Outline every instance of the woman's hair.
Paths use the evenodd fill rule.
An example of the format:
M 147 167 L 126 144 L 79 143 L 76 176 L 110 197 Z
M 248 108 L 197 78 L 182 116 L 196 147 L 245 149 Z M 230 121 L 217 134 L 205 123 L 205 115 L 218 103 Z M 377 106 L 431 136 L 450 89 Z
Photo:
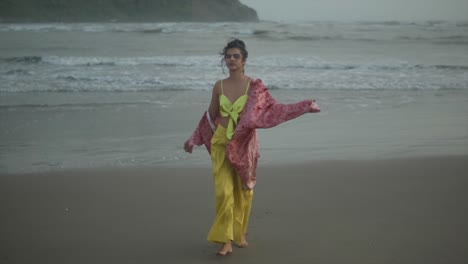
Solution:
M 242 59 L 247 59 L 248 55 L 248 51 L 247 51 L 245 43 L 241 40 L 236 38 L 232 38 L 223 49 L 221 53 L 220 51 L 220 55 L 222 56 L 221 61 L 221 66 L 224 74 L 224 69 L 225 57 L 228 50 L 233 48 L 237 48 L 240 50 L 242 57 Z

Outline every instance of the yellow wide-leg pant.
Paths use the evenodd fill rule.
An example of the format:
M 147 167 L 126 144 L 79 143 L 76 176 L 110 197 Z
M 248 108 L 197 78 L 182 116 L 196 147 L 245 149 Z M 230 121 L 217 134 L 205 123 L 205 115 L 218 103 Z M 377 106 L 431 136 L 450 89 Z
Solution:
M 219 124 L 211 140 L 211 155 L 213 170 L 213 174 L 215 190 L 216 212 L 216 216 L 214 222 L 208 235 L 208 241 L 218 243 L 225 243 L 231 240 L 239 244 L 241 243 L 242 235 L 246 233 L 248 223 L 252 204 L 253 194 L 253 190 L 243 190 L 241 178 L 237 174 L 225 154 L 226 146 L 228 140 L 226 136 L 226 129 Z

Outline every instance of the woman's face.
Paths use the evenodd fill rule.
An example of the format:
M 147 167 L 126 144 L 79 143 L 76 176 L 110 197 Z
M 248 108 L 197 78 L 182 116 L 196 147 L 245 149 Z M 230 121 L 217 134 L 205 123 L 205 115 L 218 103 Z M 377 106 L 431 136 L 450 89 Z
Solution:
M 227 50 L 225 56 L 225 60 L 227 67 L 230 71 L 242 70 L 246 60 L 242 55 L 241 50 L 238 48 L 232 48 Z

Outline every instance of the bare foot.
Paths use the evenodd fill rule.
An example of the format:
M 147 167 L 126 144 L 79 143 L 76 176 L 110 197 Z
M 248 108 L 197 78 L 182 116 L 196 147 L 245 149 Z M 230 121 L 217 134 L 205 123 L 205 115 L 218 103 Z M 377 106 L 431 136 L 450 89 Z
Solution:
M 244 248 L 248 247 L 249 244 L 248 243 L 245 237 L 245 235 L 243 235 L 241 239 L 241 244 L 240 242 L 239 247 Z
M 232 253 L 232 246 L 231 241 L 229 241 L 224 244 L 223 245 L 222 247 L 217 253 L 218 256 L 225 256 L 230 253 Z

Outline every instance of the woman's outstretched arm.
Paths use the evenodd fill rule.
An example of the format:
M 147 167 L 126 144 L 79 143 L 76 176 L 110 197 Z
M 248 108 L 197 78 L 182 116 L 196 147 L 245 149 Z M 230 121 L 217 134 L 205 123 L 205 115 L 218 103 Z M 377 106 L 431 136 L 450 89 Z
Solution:
M 255 110 L 256 111 L 255 126 L 257 128 L 267 128 L 275 126 L 287 121 L 295 118 L 306 113 L 316 113 L 321 111 L 317 104 L 315 100 L 304 100 L 299 102 L 288 104 L 279 103 L 273 98 L 265 87 L 261 87 L 258 92 L 258 100 L 262 102 L 259 105 Z

